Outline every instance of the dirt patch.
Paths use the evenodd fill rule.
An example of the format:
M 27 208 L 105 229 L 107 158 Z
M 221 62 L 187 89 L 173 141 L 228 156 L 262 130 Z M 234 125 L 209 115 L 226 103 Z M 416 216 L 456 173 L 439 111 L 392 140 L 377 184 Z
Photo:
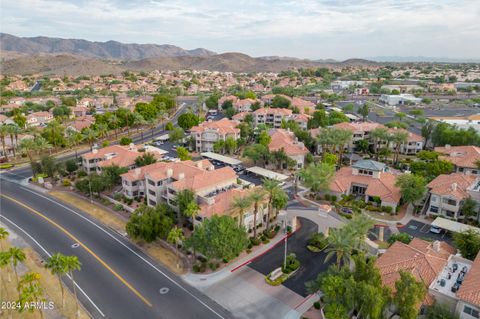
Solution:
M 87 200 L 72 192 L 52 191 L 48 193 L 54 197 L 73 206 L 74 206 L 98 220 L 102 223 L 110 227 L 123 234 L 125 233 L 125 227 L 127 222 L 127 218 L 96 203 L 91 203 Z M 178 274 L 184 274 L 187 270 L 182 260 L 176 257 L 176 254 L 169 249 L 157 242 L 151 243 L 137 242 L 136 244 L 152 257 L 154 259 L 161 263 L 172 271 Z

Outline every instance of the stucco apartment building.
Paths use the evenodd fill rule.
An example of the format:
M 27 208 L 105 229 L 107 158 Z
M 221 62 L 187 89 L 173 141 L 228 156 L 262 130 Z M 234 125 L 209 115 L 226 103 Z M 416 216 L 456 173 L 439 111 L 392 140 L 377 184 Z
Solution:
M 480 161 L 480 148 L 475 146 L 454 146 L 446 145 L 443 147 L 435 147 L 434 151 L 442 154 L 441 159 L 447 160 L 453 163 L 455 167 L 455 171 L 461 173 L 465 174 L 480 175 L 480 170 L 477 166 L 475 162 Z
M 395 184 L 397 175 L 389 171 L 385 164 L 371 160 L 362 160 L 357 162 L 352 166 L 340 168 L 336 173 L 334 179 L 330 185 L 330 193 L 339 197 L 342 195 L 354 195 L 361 198 L 366 202 L 375 202 L 375 198 L 380 198 L 380 206 L 391 206 L 394 212 L 400 201 L 401 197 L 400 189 Z
M 275 128 L 280 128 L 283 120 L 288 121 L 286 120 L 290 119 L 293 113 L 292 110 L 284 108 L 261 108 L 251 113 L 253 116 L 253 122 L 255 127 L 261 124 L 269 125 Z
M 303 168 L 305 161 L 305 157 L 310 151 L 304 146 L 303 142 L 298 141 L 294 133 L 288 130 L 282 129 L 271 129 L 269 133 L 271 140 L 268 146 L 270 152 L 275 152 L 275 151 L 283 150 L 288 157 L 296 162 L 296 168 Z
M 391 288 L 395 294 L 395 283 L 400 277 L 400 271 L 406 271 L 410 273 L 427 288 L 427 293 L 422 303 L 419 307 L 419 312 L 422 313 L 423 307 L 432 305 L 436 302 L 444 306 L 462 319 L 480 319 L 480 253 L 473 262 L 456 253 L 456 249 L 445 242 L 435 241 L 431 243 L 415 237 L 408 245 L 397 241 L 382 255 L 376 260 L 376 266 L 380 272 L 383 284 Z
M 122 175 L 122 193 L 128 197 L 146 197 L 148 206 L 154 206 L 160 203 L 165 203 L 177 210 L 176 196 L 181 190 L 189 189 L 195 193 L 197 202 L 200 208 L 197 218 L 198 222 L 215 215 L 228 215 L 234 218 L 240 223 L 240 217 L 239 212 L 235 210 L 233 204 L 234 198 L 248 196 L 255 189 L 245 189 L 237 183 L 238 176 L 232 168 L 226 167 L 217 169 L 207 160 L 193 161 L 189 160 L 177 162 L 159 162 L 146 166 L 133 169 Z M 250 229 L 253 225 L 253 206 L 245 211 L 243 224 Z M 266 211 L 264 205 L 261 205 L 257 219 L 257 224 L 261 223 Z
M 196 152 L 213 152 L 213 145 L 219 140 L 225 140 L 230 137 L 236 140 L 240 137 L 240 129 L 236 127 L 238 126 L 239 122 L 225 118 L 218 121 L 209 121 L 203 122 L 198 125 L 191 128 L 191 136 L 195 141 L 195 148 Z
M 145 154 L 145 150 L 144 146 L 138 146 L 131 144 L 127 146 L 115 145 L 108 146 L 100 149 L 94 149 L 90 152 L 82 155 L 82 165 L 83 169 L 87 174 L 96 173 L 100 174 L 103 167 L 111 166 L 115 165 L 121 167 L 125 167 L 131 169 L 135 167 L 135 159 L 141 155 Z M 160 150 L 153 148 L 148 148 L 148 152 L 152 153 L 158 160 L 161 157 Z
M 438 122 L 446 123 L 448 124 L 457 126 L 458 128 L 465 129 L 469 129 L 470 127 L 476 130 L 476 131 L 480 131 L 480 114 L 472 114 L 474 115 L 464 116 L 449 116 L 429 117 L 430 120 Z
M 352 132 L 352 139 L 348 146 L 348 151 L 353 152 L 357 143 L 361 140 L 366 139 L 372 144 L 374 143 L 371 137 L 370 133 L 377 128 L 384 128 L 388 130 L 388 132 L 392 134 L 397 131 L 407 132 L 407 142 L 400 145 L 400 153 L 406 155 L 414 155 L 423 150 L 425 142 L 423 137 L 403 129 L 388 128 L 381 124 L 373 122 L 342 122 L 332 126 L 333 128 L 348 130 Z M 391 143 L 387 146 L 393 151 L 395 147 L 394 143 Z M 386 143 L 383 143 L 383 147 L 387 144 Z
M 465 199 L 471 198 L 479 202 L 480 200 L 480 179 L 478 176 L 470 175 L 465 175 L 461 173 L 455 173 L 451 174 L 443 174 L 438 176 L 427 185 L 429 192 L 429 199 L 426 214 L 432 216 L 441 216 L 456 220 L 465 218 L 461 211 L 462 205 Z

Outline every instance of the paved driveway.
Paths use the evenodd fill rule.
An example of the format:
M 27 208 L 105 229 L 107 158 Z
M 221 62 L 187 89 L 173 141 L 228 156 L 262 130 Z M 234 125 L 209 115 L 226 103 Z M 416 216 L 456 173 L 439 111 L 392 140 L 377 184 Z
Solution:
M 305 288 L 305 283 L 316 278 L 319 273 L 327 270 L 331 262 L 327 263 L 324 262 L 326 254 L 324 252 L 316 253 L 309 252 L 306 247 L 307 242 L 310 235 L 318 231 L 318 225 L 306 218 L 298 217 L 302 227 L 289 238 L 287 243 L 288 253 L 295 253 L 301 264 L 300 270 L 292 277 L 283 283 L 283 285 L 300 295 L 306 297 L 308 294 Z M 279 244 L 271 250 L 248 265 L 250 267 L 265 275 L 282 265 L 284 258 L 284 244 Z
M 435 240 L 439 240 L 448 242 L 448 243 L 452 244 L 452 238 L 450 232 L 443 231 L 439 234 L 433 233 L 429 231 L 431 226 L 428 224 L 420 222 L 421 221 L 412 220 L 403 227 L 399 228 L 399 231 L 421 239 Z

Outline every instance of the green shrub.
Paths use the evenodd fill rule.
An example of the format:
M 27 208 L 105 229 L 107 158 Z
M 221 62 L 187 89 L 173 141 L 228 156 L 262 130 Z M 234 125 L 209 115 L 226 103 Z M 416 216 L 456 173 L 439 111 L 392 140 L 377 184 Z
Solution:
M 7 164 L 0 164 L 0 169 L 8 169 L 14 167 L 14 165 L 9 163 L 5 163 Z
M 198 262 L 194 264 L 192 268 L 194 272 L 198 273 L 202 273 L 205 272 L 206 268 L 206 264 L 204 263 Z
M 297 258 L 296 260 L 296 255 L 293 253 L 292 253 L 288 255 L 286 259 L 286 265 L 284 266 L 282 266 L 282 271 L 286 274 L 288 274 L 296 270 L 300 267 L 300 262 Z
M 210 262 L 208 265 L 211 270 L 214 271 L 219 268 L 220 265 L 216 262 Z
M 274 229 L 276 233 L 277 232 L 280 230 L 280 225 L 276 225 Z
M 251 242 L 247 245 L 247 249 L 252 249 L 253 248 L 253 244 Z
M 120 145 L 128 145 L 132 143 L 134 141 L 131 138 L 127 137 L 122 137 L 119 142 Z
M 227 263 L 230 261 L 226 258 L 224 258 L 223 257 L 222 262 L 226 264 Z
M 115 211 L 121 211 L 123 208 L 124 207 L 120 204 L 115 204 L 113 208 Z
M 312 246 L 320 250 L 324 249 L 328 244 L 328 240 L 327 239 L 324 235 L 323 233 L 315 233 L 310 237 L 308 241 L 308 245 Z
M 63 186 L 67 187 L 72 185 L 71 181 L 68 179 L 64 179 L 62 183 L 63 185 Z
M 315 309 L 320 309 L 321 305 L 320 306 L 320 302 L 316 301 L 313 305 Z
M 123 197 L 124 196 L 120 193 L 115 193 L 113 197 L 115 200 L 120 201 Z
M 251 238 L 250 241 L 252 244 L 252 245 L 257 246 L 260 244 L 261 240 L 258 238 Z
M 330 201 L 330 197 L 331 198 L 329 194 L 325 194 L 324 199 L 328 201 Z
M 81 170 L 79 172 L 78 170 L 77 177 L 83 177 L 87 176 L 87 173 L 85 171 Z
M 382 206 L 381 208 L 383 212 L 391 214 L 393 212 L 393 208 L 390 206 Z
M 332 202 L 336 202 L 337 200 L 337 196 L 333 195 L 330 196 L 330 201 Z
M 253 251 L 252 250 L 247 248 L 246 251 L 247 254 L 249 254 Z

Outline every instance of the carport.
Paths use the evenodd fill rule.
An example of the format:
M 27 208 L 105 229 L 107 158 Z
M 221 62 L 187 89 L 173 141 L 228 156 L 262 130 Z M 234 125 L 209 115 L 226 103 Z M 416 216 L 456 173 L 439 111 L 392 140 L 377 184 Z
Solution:
M 480 228 L 479 228 L 454 221 L 440 217 L 438 217 L 432 222 L 431 226 L 435 226 L 452 232 L 463 232 L 468 230 L 472 230 L 477 232 L 480 233 Z
M 229 157 L 212 152 L 204 152 L 200 155 L 204 158 L 206 158 L 212 160 L 221 162 L 230 166 L 236 166 L 241 164 L 243 163 L 239 160 Z
M 283 182 L 289 178 L 287 175 L 281 174 L 264 168 L 256 166 L 245 169 L 247 170 L 247 171 L 256 175 L 270 179 L 279 180 L 277 181 Z

